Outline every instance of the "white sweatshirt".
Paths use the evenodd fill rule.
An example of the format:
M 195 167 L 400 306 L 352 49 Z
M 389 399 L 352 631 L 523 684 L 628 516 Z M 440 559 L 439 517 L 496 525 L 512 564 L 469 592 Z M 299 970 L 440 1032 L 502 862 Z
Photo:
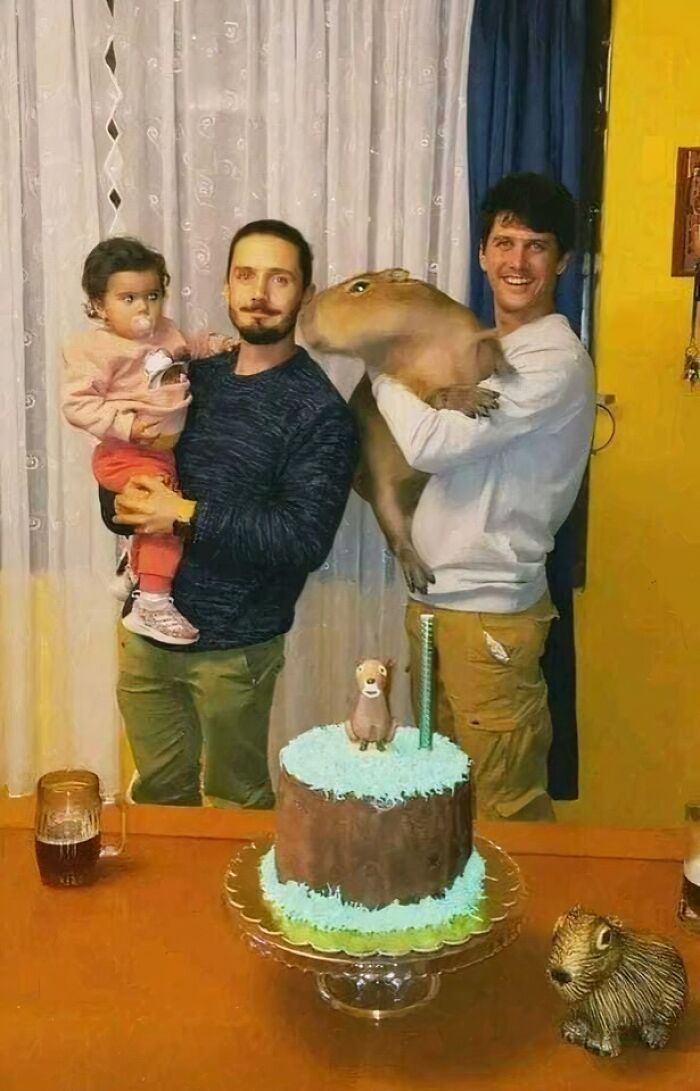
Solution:
M 555 313 L 521 327 L 501 340 L 504 351 L 516 374 L 487 380 L 484 385 L 501 393 L 499 408 L 488 418 L 472 419 L 455 410 L 433 410 L 395 380 L 380 374 L 372 383 L 376 401 L 409 465 L 433 475 L 422 494 L 413 522 L 413 543 L 421 558 L 431 567 L 437 579 L 427 596 L 414 595 L 421 602 L 456 610 L 513 613 L 529 608 L 546 592 L 545 558 L 553 545 L 554 535 L 572 508 L 589 457 L 595 407 L 592 362 L 564 316 Z

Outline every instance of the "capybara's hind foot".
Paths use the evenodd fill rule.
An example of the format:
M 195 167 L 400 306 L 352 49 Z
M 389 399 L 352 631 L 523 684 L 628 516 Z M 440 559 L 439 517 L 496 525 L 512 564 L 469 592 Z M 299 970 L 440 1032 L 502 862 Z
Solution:
M 428 594 L 428 585 L 435 582 L 435 577 L 431 569 L 424 564 L 412 548 L 406 548 L 400 551 L 398 558 L 402 568 L 409 592 L 416 592 L 422 594 Z
M 670 1035 L 670 1029 L 668 1025 L 656 1023 L 649 1023 L 642 1025 L 639 1029 L 639 1035 L 641 1039 L 649 1048 L 654 1049 L 663 1048 L 668 1042 Z

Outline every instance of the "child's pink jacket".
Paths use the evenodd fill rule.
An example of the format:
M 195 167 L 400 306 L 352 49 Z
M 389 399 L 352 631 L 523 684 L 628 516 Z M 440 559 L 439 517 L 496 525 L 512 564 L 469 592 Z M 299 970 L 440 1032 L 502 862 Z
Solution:
M 133 423 L 136 418 L 145 423 L 158 423 L 161 427 L 161 437 L 158 446 L 173 446 L 181 432 L 190 400 L 189 381 L 150 388 L 144 366 L 147 356 L 161 348 L 176 360 L 209 355 L 208 334 L 185 338 L 170 319 L 161 318 L 152 336 L 146 340 L 132 340 L 120 337 L 103 326 L 69 337 L 64 346 L 63 354 L 65 365 L 63 396 L 63 413 L 70 423 L 100 439 L 129 442 Z

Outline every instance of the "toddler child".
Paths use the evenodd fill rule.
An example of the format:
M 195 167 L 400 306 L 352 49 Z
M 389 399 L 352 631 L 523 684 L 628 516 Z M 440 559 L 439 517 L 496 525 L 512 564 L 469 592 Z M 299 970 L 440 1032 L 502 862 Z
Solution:
M 71 336 L 64 345 L 65 374 L 63 412 L 69 422 L 100 440 L 92 455 L 92 468 L 98 483 L 111 491 L 120 492 L 134 474 L 147 474 L 162 478 L 171 488 L 177 488 L 174 448 L 182 429 L 190 399 L 187 360 L 211 355 L 229 348 L 229 339 L 206 334 L 186 338 L 162 312 L 169 276 L 163 256 L 132 237 L 113 237 L 99 243 L 86 258 L 82 278 L 88 316 L 100 323 L 94 329 Z M 182 555 L 182 542 L 174 535 L 133 534 L 129 563 L 138 583 L 132 610 L 122 621 L 128 630 L 166 644 L 187 645 L 197 641 L 199 632 L 176 608 L 171 597 L 172 582 Z

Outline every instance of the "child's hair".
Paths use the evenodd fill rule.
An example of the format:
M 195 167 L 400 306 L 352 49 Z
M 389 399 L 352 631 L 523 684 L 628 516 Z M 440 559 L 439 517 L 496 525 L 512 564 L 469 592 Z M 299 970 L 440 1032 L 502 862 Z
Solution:
M 89 318 L 99 317 L 93 303 L 103 300 L 110 277 L 113 273 L 155 271 L 159 278 L 162 291 L 165 292 L 170 280 L 164 258 L 158 251 L 151 249 L 134 237 L 120 236 L 104 239 L 92 249 L 85 260 L 82 277 L 82 287 L 88 299 L 85 309 Z

